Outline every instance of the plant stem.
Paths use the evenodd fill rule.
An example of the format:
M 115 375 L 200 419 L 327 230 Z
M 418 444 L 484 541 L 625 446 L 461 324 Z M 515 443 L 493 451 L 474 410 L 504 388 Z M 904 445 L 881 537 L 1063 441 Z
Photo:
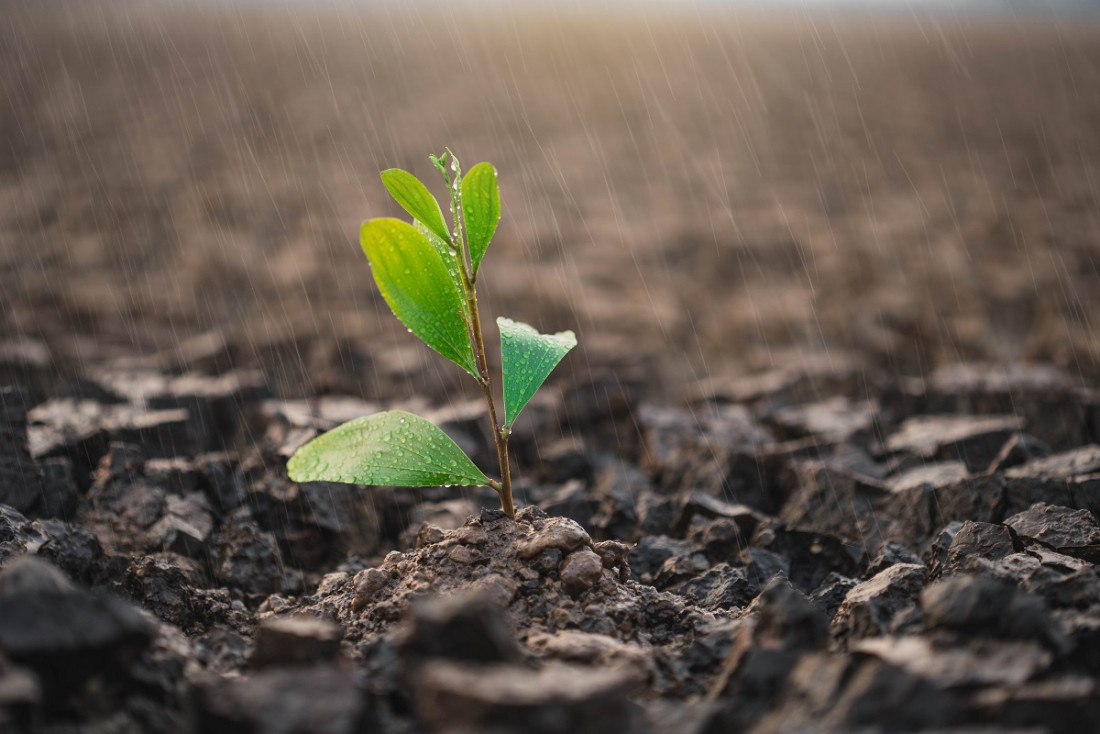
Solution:
M 479 382 L 485 399 L 493 432 L 501 479 L 499 488 L 495 488 L 500 498 L 502 510 L 514 520 L 515 514 L 511 485 L 508 443 L 510 432 L 498 424 L 496 409 L 481 326 L 475 287 L 470 281 L 463 266 L 460 270 L 471 319 L 471 328 L 476 361 L 481 378 Z
M 468 244 L 465 237 L 460 198 L 461 167 L 453 154 L 448 149 L 446 153 L 451 158 L 455 175 L 453 183 L 445 168 L 437 165 L 449 187 L 451 198 L 451 212 L 455 227 L 454 237 L 458 241 L 453 243 L 459 264 L 459 270 L 470 319 L 470 333 L 480 378 L 479 382 L 487 407 L 493 433 L 501 479 L 499 483 L 494 482 L 489 485 L 498 492 L 503 512 L 514 520 L 515 514 L 510 473 L 509 446 L 510 430 L 498 423 L 476 294 L 476 285 L 471 277 L 471 262 Z

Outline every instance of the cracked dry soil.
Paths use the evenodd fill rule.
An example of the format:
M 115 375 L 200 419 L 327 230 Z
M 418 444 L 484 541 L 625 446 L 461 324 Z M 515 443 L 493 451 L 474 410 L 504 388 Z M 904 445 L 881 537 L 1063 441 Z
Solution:
M 0 453 L 0 723 L 13 732 L 608 732 L 1089 731 L 1097 720 L 1100 661 L 1100 445 L 1100 394 L 1055 368 L 964 365 L 941 369 L 925 381 L 898 380 L 856 363 L 831 363 L 715 384 L 690 407 L 654 406 L 621 385 L 615 400 L 593 403 L 580 423 L 562 391 L 549 391 L 515 439 L 525 470 L 516 522 L 500 513 L 492 490 L 359 488 L 327 483 L 295 484 L 285 478 L 285 458 L 318 431 L 378 407 L 355 398 L 275 399 L 257 373 L 176 374 L 149 366 L 104 365 L 51 383 L 50 396 L 34 405 L 22 387 L 3 388 Z M 492 452 L 474 409 L 461 404 L 438 409 L 432 417 L 476 457 Z M 33 364 L 8 362 L 7 382 L 35 378 Z
M 1053 19 L 775 16 L 614 13 L 457 13 L 431 26 L 417 9 L 203 8 L 164 3 L 6 1 L 0 33 L 0 250 L 0 732 L 57 734 L 264 733 L 588 733 L 1095 732 L 1100 668 L 1100 426 L 1096 192 L 1100 98 L 1088 93 L 1100 54 L 1095 23 Z M 493 492 L 288 483 L 286 457 L 319 431 L 380 409 L 405 408 L 439 423 L 484 468 L 493 463 L 481 409 L 407 336 L 374 291 L 353 235 L 363 217 L 399 213 L 371 173 L 397 164 L 424 174 L 425 153 L 443 145 L 498 165 L 508 210 L 493 245 L 486 310 L 579 333 L 584 354 L 527 408 L 514 437 L 519 522 L 502 519 Z

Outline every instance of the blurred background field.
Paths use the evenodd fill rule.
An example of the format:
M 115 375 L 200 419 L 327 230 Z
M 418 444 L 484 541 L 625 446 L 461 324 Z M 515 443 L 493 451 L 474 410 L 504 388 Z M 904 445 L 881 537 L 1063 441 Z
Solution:
M 608 369 L 643 382 L 650 393 L 676 399 L 704 379 L 817 360 L 863 359 L 899 374 L 918 375 L 955 360 L 1052 361 L 1095 381 L 1100 376 L 1100 21 L 1086 16 L 967 14 L 965 4 L 920 14 L 618 5 L 599 10 L 387 4 L 366 7 L 242 4 L 5 2 L 0 14 L 0 340 L 43 343 L 59 361 L 164 354 L 208 343 L 231 364 L 261 366 L 285 395 L 345 390 L 376 398 L 425 388 L 442 396 L 458 374 L 403 331 L 378 295 L 356 238 L 363 218 L 397 214 L 376 174 L 394 165 L 431 179 L 427 155 L 449 145 L 468 166 L 485 159 L 499 168 L 505 214 L 481 279 L 486 311 L 528 321 L 545 330 L 576 329 L 582 346 L 568 361 L 566 378 Z

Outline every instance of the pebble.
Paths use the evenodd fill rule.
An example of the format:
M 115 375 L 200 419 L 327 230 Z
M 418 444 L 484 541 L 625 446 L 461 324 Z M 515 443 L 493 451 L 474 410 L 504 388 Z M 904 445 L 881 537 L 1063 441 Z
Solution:
M 583 545 L 591 545 L 591 539 L 588 533 L 576 522 L 565 518 L 550 518 L 543 522 L 541 527 L 537 526 L 531 536 L 517 543 L 516 552 L 520 558 L 528 559 L 537 556 L 548 549 L 556 549 L 565 553 L 570 552 Z
M 587 548 L 571 553 L 563 562 L 559 572 L 561 582 L 568 593 L 575 595 L 588 589 L 599 581 L 603 572 L 603 565 L 601 557 Z

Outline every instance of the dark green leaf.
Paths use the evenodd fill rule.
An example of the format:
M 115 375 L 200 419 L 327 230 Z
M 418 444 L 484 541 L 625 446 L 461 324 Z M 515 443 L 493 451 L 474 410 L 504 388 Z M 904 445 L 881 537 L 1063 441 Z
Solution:
M 445 241 L 450 241 L 451 237 L 444 220 L 441 208 L 434 197 L 422 182 L 410 173 L 401 169 L 394 168 L 383 171 L 381 177 L 384 185 L 391 195 L 412 217 L 421 222 L 430 230 Z
M 485 485 L 489 480 L 443 431 L 425 419 L 402 411 L 389 411 L 350 421 L 300 447 L 287 463 L 288 475 L 295 482 L 325 481 L 364 485 L 407 486 Z
M 497 322 L 501 337 L 504 401 L 506 417 L 506 426 L 511 426 L 520 412 L 560 361 L 577 343 L 574 333 L 569 331 L 552 334 L 541 334 L 531 326 L 499 316 Z
M 463 178 L 461 185 L 461 195 L 467 241 L 469 246 L 473 271 L 475 278 L 482 259 L 499 223 L 501 211 L 500 197 L 495 168 L 488 163 L 482 162 L 471 168 Z
M 361 244 L 370 262 L 375 280 L 383 296 L 397 317 L 414 333 L 430 347 L 462 367 L 478 380 L 478 373 L 465 316 L 465 299 L 436 248 L 410 224 L 397 219 L 381 218 L 364 222 L 361 231 Z

